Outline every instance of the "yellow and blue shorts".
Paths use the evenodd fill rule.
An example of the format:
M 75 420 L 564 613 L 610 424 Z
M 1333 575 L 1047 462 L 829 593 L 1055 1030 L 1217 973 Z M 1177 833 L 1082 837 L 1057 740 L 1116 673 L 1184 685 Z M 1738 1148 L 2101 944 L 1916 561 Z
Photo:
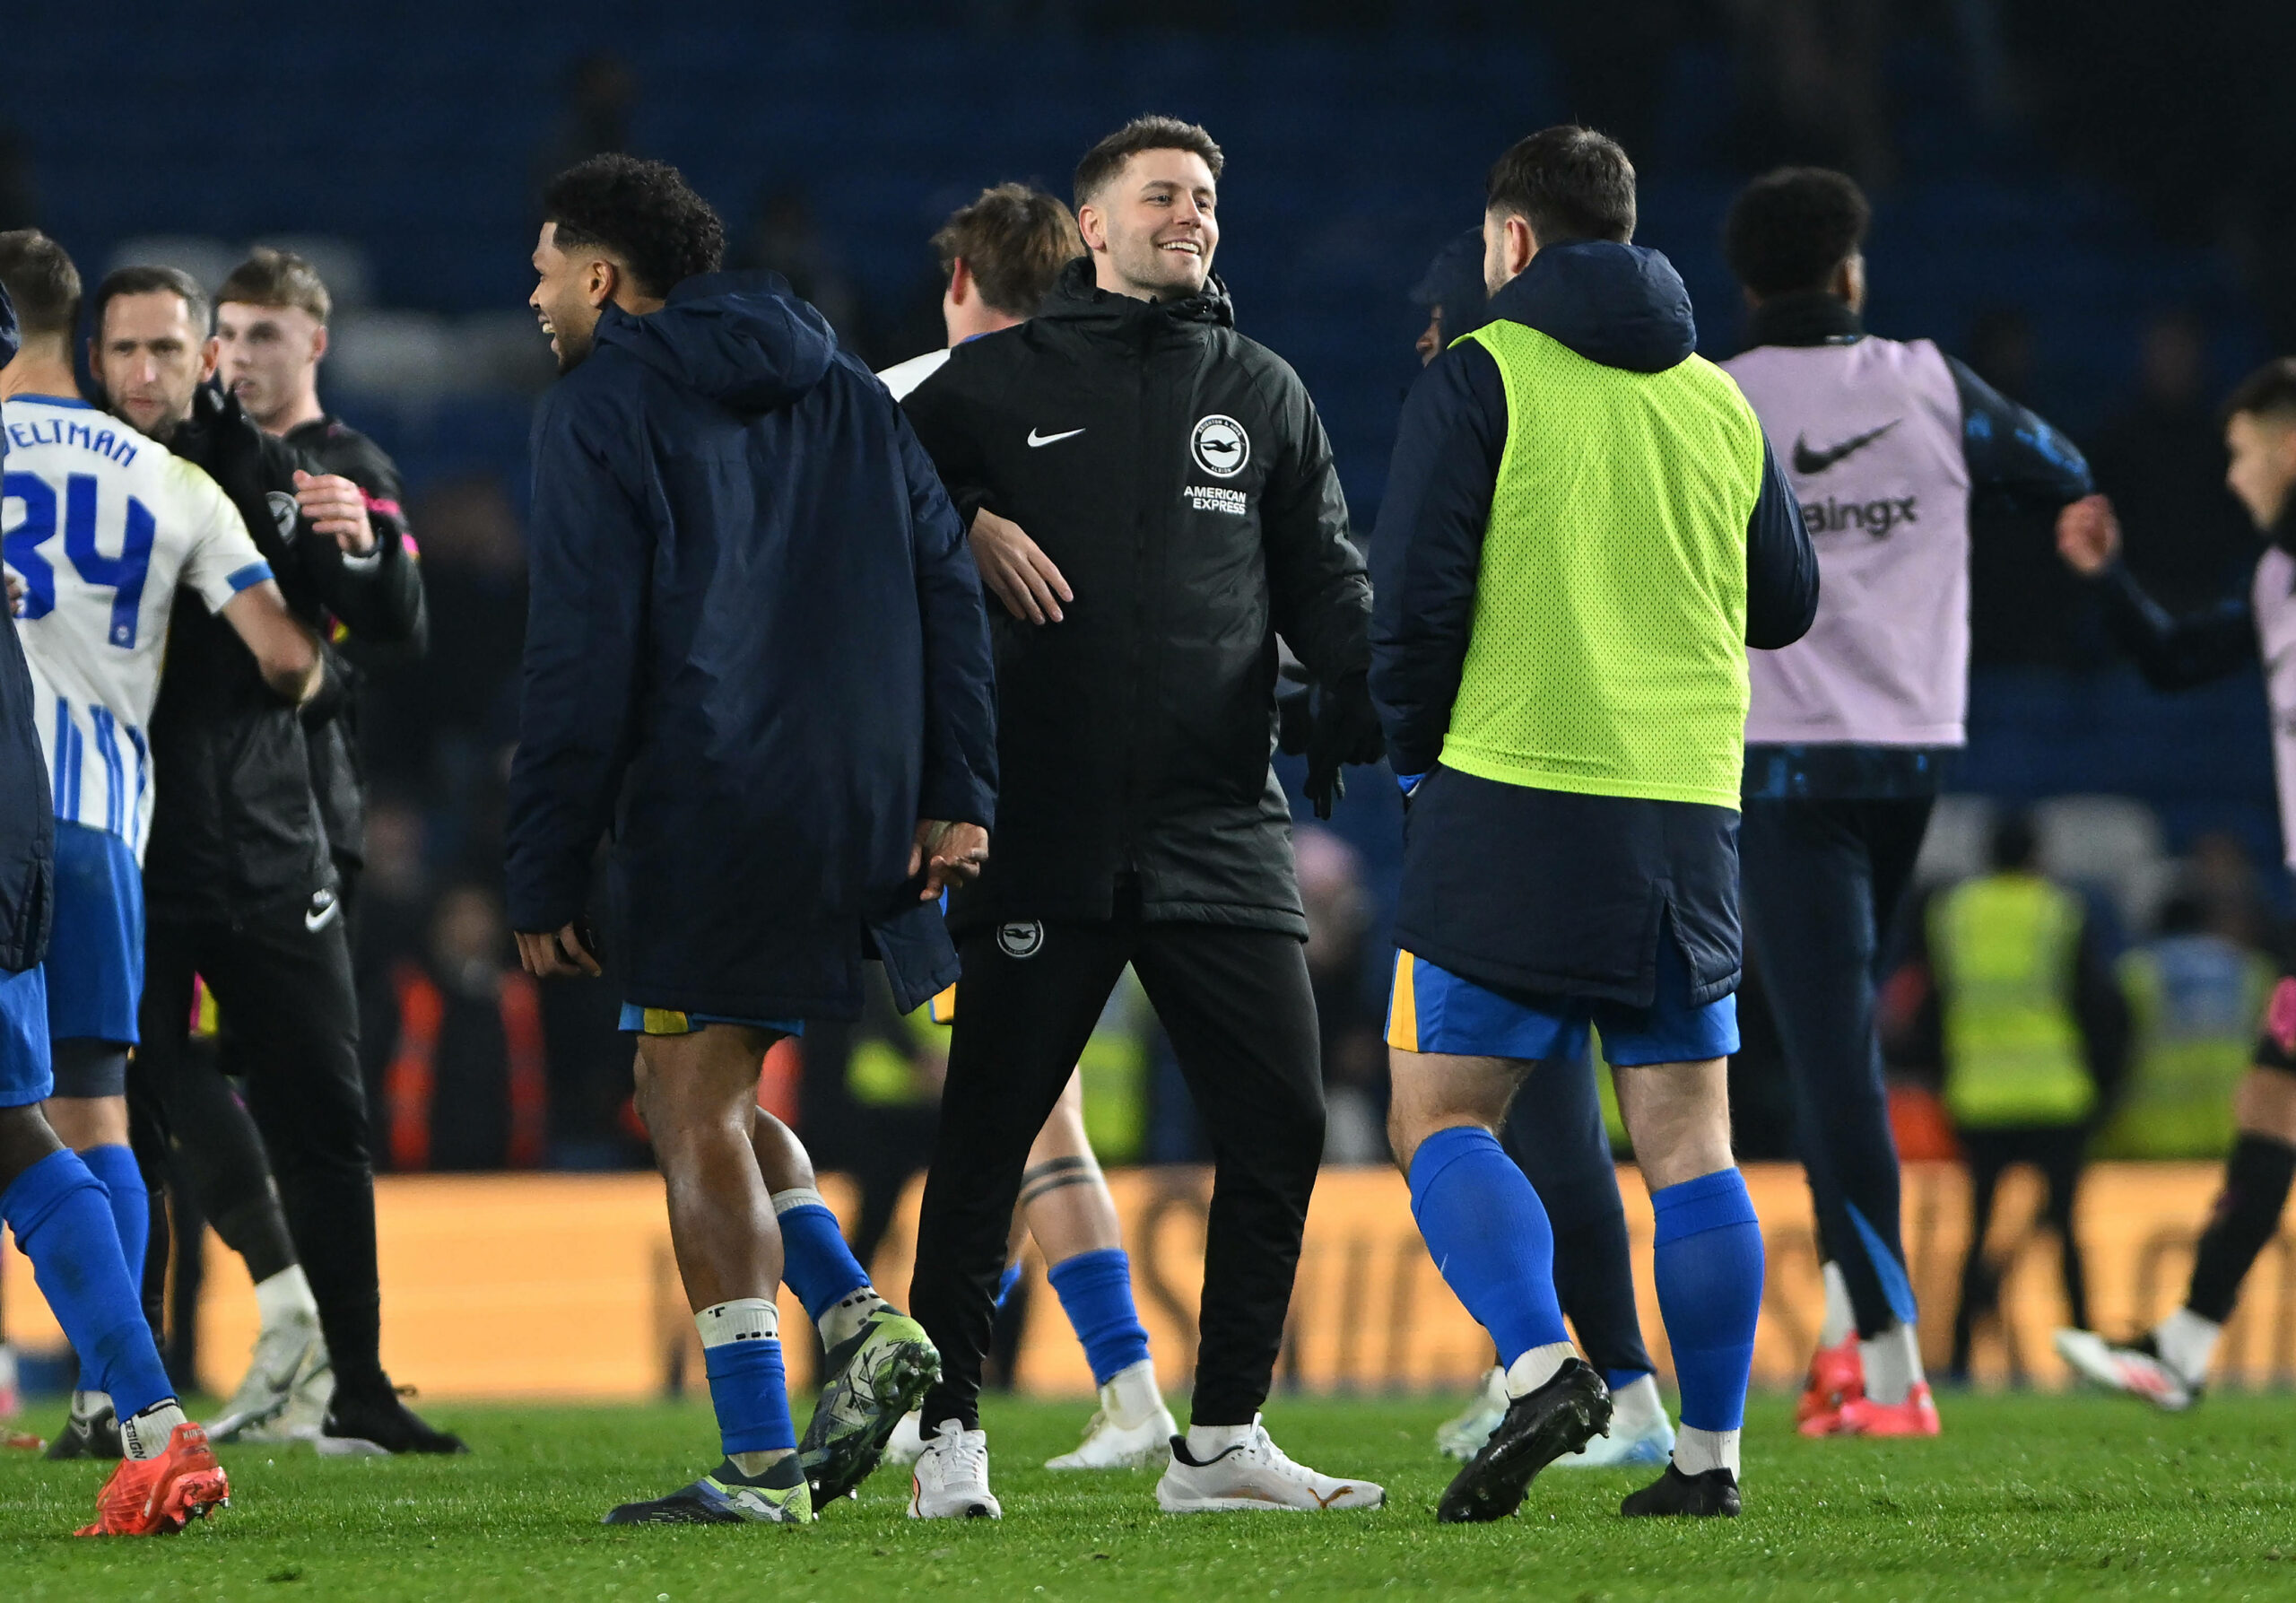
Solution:
M 618 1027 L 621 1032 L 659 1037 L 672 1037 L 693 1033 L 710 1024 L 734 1024 L 773 1032 L 784 1036 L 803 1037 L 803 1021 L 761 1019 L 652 1007 L 627 1002 L 622 1006 Z
M 1739 1048 L 1735 995 L 1701 1005 L 1690 1002 L 1688 970 L 1671 941 L 1660 941 L 1655 1005 L 1643 1009 L 1611 1001 L 1556 997 L 1536 1005 L 1499 994 L 1404 950 L 1397 951 L 1387 1029 L 1387 1045 L 1413 1052 L 1536 1061 L 1577 1056 L 1587 1050 L 1590 1026 L 1601 1032 L 1605 1058 L 1613 1067 L 1700 1061 L 1729 1055 Z

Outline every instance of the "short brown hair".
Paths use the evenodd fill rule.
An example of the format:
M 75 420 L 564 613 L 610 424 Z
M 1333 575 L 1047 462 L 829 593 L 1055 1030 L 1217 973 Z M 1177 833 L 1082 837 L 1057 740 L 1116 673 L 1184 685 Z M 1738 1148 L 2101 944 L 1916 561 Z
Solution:
M 1536 132 L 1516 144 L 1492 167 L 1487 184 L 1487 210 L 1524 217 L 1541 247 L 1575 240 L 1599 240 L 1622 243 L 1631 239 L 1637 218 L 1635 171 L 1622 149 L 1606 135 L 1578 125 L 1559 125 Z
M 1204 127 L 1170 116 L 1150 115 L 1136 118 L 1094 145 L 1081 161 L 1074 174 L 1074 196 L 1079 207 L 1121 170 L 1133 155 L 1149 151 L 1170 149 L 1193 152 L 1203 159 L 1215 180 L 1222 175 L 1225 156 Z
M 109 302 L 120 296 L 165 292 L 177 294 L 185 301 L 188 318 L 197 338 L 204 340 L 212 330 L 212 307 L 205 290 L 187 272 L 170 266 L 140 265 L 116 268 L 99 283 L 91 309 L 92 336 L 100 343 Z
M 331 296 L 319 274 L 309 261 L 295 253 L 258 246 L 226 279 L 215 295 L 218 303 L 232 302 L 267 308 L 290 308 L 305 311 L 324 327 L 331 315 Z
M 2296 423 L 2296 357 L 2281 357 L 2269 362 L 2248 375 L 2234 388 L 2222 410 L 2226 422 L 2236 415 L 2252 415 L 2279 423 Z
M 13 304 L 22 333 L 28 335 L 69 335 L 79 312 L 83 283 L 74 263 L 59 243 L 34 228 L 0 232 L 0 281 Z
M 1024 318 L 1034 316 L 1066 262 L 1086 253 L 1070 209 L 1055 196 L 1031 186 L 1008 182 L 985 189 L 976 200 L 954 212 L 933 239 L 944 283 L 952 278 L 956 262 L 963 259 L 988 306 L 1009 316 Z

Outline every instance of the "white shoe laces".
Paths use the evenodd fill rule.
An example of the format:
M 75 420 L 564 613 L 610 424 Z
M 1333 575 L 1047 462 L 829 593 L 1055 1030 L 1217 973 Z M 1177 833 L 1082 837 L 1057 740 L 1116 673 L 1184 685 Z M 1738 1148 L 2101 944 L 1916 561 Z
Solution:
M 941 1480 L 944 1487 L 957 1485 L 987 1485 L 987 1459 L 985 1432 L 948 1431 L 945 1426 L 930 1442 L 928 1450 L 939 1455 L 942 1468 Z

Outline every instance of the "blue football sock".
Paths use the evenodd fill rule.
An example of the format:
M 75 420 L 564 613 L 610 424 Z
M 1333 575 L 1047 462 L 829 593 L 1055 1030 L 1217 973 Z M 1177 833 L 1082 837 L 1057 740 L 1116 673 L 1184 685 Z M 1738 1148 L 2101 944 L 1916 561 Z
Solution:
M 1004 1308 L 1013 1290 L 1020 1283 L 1023 1276 L 1023 1268 L 1020 1263 L 1015 1262 L 1007 1266 L 1003 1275 L 995 1299 L 995 1307 L 1000 1311 Z
M 1431 1255 L 1444 1278 L 1495 1342 L 1502 1369 L 1531 1348 L 1570 1340 L 1552 1282 L 1552 1236 L 1546 1212 L 1527 1179 L 1488 1130 L 1471 1127 L 1440 1129 L 1420 1145 L 1408 1173 L 1413 1211 Z
M 778 1321 L 772 1302 L 763 1298 L 736 1299 L 700 1311 L 695 1319 L 702 1334 L 706 1374 L 726 1455 L 794 1449 L 797 1442 L 787 1397 L 783 1352 L 776 1333 Z
M 150 1226 L 150 1197 L 129 1146 L 113 1144 L 95 1146 L 82 1154 L 84 1163 L 108 1191 L 124 1259 L 132 1284 L 141 1285 L 148 1247 Z
M 811 1318 L 817 1321 L 840 1301 L 870 1285 L 868 1275 L 852 1253 L 835 1216 L 816 1193 L 804 1189 L 776 1193 L 774 1200 L 784 1248 L 784 1281 L 796 1293 Z
M 128 1274 L 107 1191 L 79 1155 L 67 1150 L 52 1154 L 22 1172 L 0 1198 L 0 1213 L 34 1268 L 35 1280 L 83 1363 L 83 1390 L 100 1390 L 110 1395 L 118 1418 L 126 1420 L 174 1396 Z
M 1605 1380 L 1607 1387 L 1613 1394 L 1641 1380 L 1648 1377 L 1652 1372 L 1642 1370 L 1613 1370 L 1605 1371 Z
M 1084 1350 L 1097 1384 L 1105 1385 L 1121 1372 L 1150 1358 L 1148 1337 L 1138 1317 L 1133 1295 L 1127 1254 L 1121 1247 L 1077 1253 L 1051 1267 L 1048 1276 Z
M 1656 1216 L 1654 1266 L 1657 1294 L 1677 1372 L 1683 1424 L 1703 1431 L 1735 1431 L 1741 1428 L 1764 1279 L 1764 1254 L 1759 1222 L 1739 1171 L 1733 1167 L 1657 1190 L 1650 1197 Z

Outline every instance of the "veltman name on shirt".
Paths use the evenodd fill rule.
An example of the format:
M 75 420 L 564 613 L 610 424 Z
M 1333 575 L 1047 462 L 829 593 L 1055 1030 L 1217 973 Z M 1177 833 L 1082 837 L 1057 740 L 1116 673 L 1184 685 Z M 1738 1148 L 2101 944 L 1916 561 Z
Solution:
M 8 423 L 6 431 L 13 449 L 28 449 L 39 445 L 71 445 L 88 449 L 124 466 L 134 461 L 142 437 L 132 433 L 117 434 L 109 428 L 57 419 Z
M 1248 497 L 1245 492 L 1212 486 L 1194 485 L 1185 491 L 1194 510 L 1223 513 L 1240 517 L 1248 516 Z

